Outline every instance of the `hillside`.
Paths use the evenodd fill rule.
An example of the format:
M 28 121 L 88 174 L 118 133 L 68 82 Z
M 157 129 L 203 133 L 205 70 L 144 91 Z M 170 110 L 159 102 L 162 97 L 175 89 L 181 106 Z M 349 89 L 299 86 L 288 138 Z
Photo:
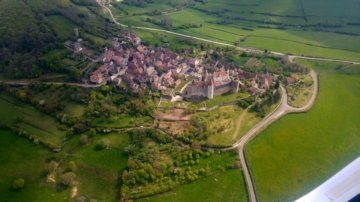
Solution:
M 140 1 L 129 0 L 121 2 L 112 1 L 112 8 L 119 21 L 125 24 L 163 28 L 190 35 L 228 43 L 295 54 L 320 57 L 357 60 L 360 56 L 360 44 L 353 41 L 360 41 L 360 1 L 350 0 L 339 1 L 335 0 L 326 1 L 322 0 L 270 0 L 266 1 L 256 0 L 206 0 L 188 1 L 178 0 L 169 2 L 161 0 L 147 1 Z M 144 2 L 140 4 L 135 2 Z
M 80 37 L 84 38 L 90 45 L 97 46 L 101 46 L 102 38 L 106 37 L 110 31 L 109 22 L 99 15 L 97 4 L 88 1 L 78 0 L 65 1 L 59 0 L 51 0 L 47 1 L 39 0 L 0 0 L 0 72 L 5 74 L 5 76 L 14 78 L 35 77 L 48 72 L 68 72 L 72 66 L 63 61 L 68 54 L 63 44 L 64 40 L 76 39 L 74 28 L 80 29 Z

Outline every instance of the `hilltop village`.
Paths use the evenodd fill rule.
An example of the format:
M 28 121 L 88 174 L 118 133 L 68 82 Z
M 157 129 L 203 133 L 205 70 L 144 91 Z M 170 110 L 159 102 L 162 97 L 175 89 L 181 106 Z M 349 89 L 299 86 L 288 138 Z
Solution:
M 90 73 L 89 82 L 95 84 L 114 84 L 118 86 L 125 85 L 134 91 L 149 88 L 153 91 L 170 92 L 166 95 L 175 96 L 174 88 L 185 82 L 181 90 L 175 93 L 182 98 L 191 100 L 201 98 L 211 99 L 215 96 L 227 93 L 235 93 L 241 88 L 253 95 L 266 91 L 277 81 L 277 75 L 262 74 L 251 72 L 247 72 L 238 67 L 232 67 L 215 60 L 211 60 L 211 62 L 205 62 L 204 58 L 183 57 L 173 52 L 163 48 L 152 48 L 142 45 L 140 38 L 129 32 L 125 34 L 125 40 L 121 40 L 117 38 L 112 39 L 112 48 L 106 48 L 105 53 L 96 60 L 102 65 Z M 87 49 L 81 46 L 77 41 L 75 51 L 80 52 Z

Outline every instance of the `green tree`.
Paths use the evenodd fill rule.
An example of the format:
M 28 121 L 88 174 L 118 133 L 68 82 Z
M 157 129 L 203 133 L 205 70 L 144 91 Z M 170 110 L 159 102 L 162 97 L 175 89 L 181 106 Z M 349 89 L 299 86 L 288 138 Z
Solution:
M 75 180 L 76 176 L 73 172 L 68 172 L 64 174 L 63 174 L 61 178 L 61 183 L 66 186 L 71 186 L 75 184 Z
M 88 136 L 86 135 L 81 135 L 80 139 L 80 143 L 83 145 L 84 145 L 88 144 L 89 140 Z
M 23 178 L 19 178 L 15 180 L 14 181 L 12 185 L 12 188 L 15 190 L 19 190 L 23 188 L 25 184 L 25 180 Z
M 70 79 L 74 81 L 79 81 L 81 77 L 81 72 L 80 70 L 76 68 L 72 68 L 70 72 Z

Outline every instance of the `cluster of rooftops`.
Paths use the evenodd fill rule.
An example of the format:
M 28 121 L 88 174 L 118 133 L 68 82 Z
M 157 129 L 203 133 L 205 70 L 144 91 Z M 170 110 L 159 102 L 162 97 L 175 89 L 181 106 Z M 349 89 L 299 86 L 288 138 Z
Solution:
M 111 48 L 105 50 L 105 52 L 99 59 L 102 65 L 91 73 L 90 78 L 90 82 L 98 84 L 112 83 L 118 85 L 125 84 L 134 90 L 149 88 L 155 91 L 160 91 L 168 89 L 173 89 L 183 82 L 191 80 L 185 87 L 186 93 L 183 93 L 185 97 L 199 96 L 206 97 L 210 99 L 215 95 L 225 93 L 230 91 L 235 92 L 241 87 L 246 89 L 251 94 L 256 94 L 268 89 L 277 79 L 277 75 L 263 74 L 244 71 L 240 68 L 236 67 L 231 67 L 216 60 L 212 60 L 208 62 L 203 58 L 198 58 L 182 56 L 164 48 L 151 48 L 142 44 L 140 38 L 129 32 L 125 34 L 125 40 L 121 40 L 117 38 L 113 39 Z M 211 54 L 212 50 L 207 53 Z

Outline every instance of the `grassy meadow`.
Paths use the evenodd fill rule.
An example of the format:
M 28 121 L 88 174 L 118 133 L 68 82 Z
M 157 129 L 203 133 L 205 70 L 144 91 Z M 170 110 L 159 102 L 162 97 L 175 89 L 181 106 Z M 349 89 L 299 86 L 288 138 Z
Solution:
M 230 145 L 238 140 L 257 123 L 262 119 L 256 116 L 256 113 L 253 113 L 235 106 L 225 106 L 209 112 L 198 112 L 193 116 L 197 119 L 200 119 L 207 127 L 207 129 L 211 134 L 206 141 L 206 144 L 213 145 L 215 144 L 220 145 Z
M 113 133 L 92 138 L 87 145 L 81 145 L 79 141 L 79 136 L 75 136 L 69 140 L 62 151 L 58 153 L 54 153 L 40 146 L 36 146 L 28 140 L 19 137 L 7 130 L 1 129 L 0 132 L 0 194 L 4 201 L 72 201 L 80 196 L 84 196 L 90 199 L 96 199 L 100 201 L 115 201 L 118 196 L 119 189 L 118 182 L 118 175 L 127 165 L 127 155 L 123 150 L 129 143 L 129 135 L 123 134 Z M 49 159 L 63 159 L 59 165 L 59 175 L 61 175 L 61 171 L 66 170 L 70 162 L 74 162 L 76 166 L 77 195 L 73 200 L 70 196 L 70 188 L 60 191 L 55 191 L 54 187 L 46 182 L 46 176 L 45 171 L 48 165 Z M 25 178 L 25 188 L 15 191 L 11 189 L 13 181 L 18 178 Z M 110 149 L 104 150 L 96 150 L 95 146 L 104 139 L 110 142 Z M 61 181 L 59 176 L 56 181 Z
M 111 133 L 106 135 L 97 136 L 91 139 L 87 145 L 80 146 L 78 145 L 69 151 L 70 156 L 66 162 L 74 161 L 77 166 L 76 176 L 79 182 L 78 191 L 78 196 L 84 196 L 89 199 L 96 199 L 100 201 L 115 201 L 118 196 L 119 189 L 118 178 L 119 172 L 123 171 L 127 165 L 128 156 L 124 151 L 125 147 L 127 147 L 130 141 L 129 136 L 126 134 Z M 102 150 L 96 150 L 95 147 L 102 141 L 106 141 L 110 142 L 110 149 Z M 79 138 L 75 138 L 75 141 L 79 141 Z
M 170 201 L 175 202 L 192 201 L 203 202 L 210 201 L 243 202 L 247 201 L 247 196 L 246 189 L 244 181 L 242 177 L 242 173 L 240 169 L 236 169 L 216 174 L 186 185 L 179 187 L 178 189 L 148 198 L 141 199 L 135 201 L 142 202 L 155 202 Z
M 358 70 L 358 66 L 338 63 L 300 61 L 313 68 L 319 73 L 320 81 L 320 90 L 315 105 L 309 112 L 300 114 L 292 114 L 282 118 L 263 132 L 246 146 L 246 155 L 253 178 L 259 201 L 292 201 L 300 197 L 318 186 L 350 162 L 360 155 L 359 149 L 360 143 L 360 127 L 359 123 L 360 119 L 359 97 L 360 89 L 360 75 Z
M 173 31 L 194 36 L 232 44 L 236 42 L 240 45 L 301 55 L 343 59 L 358 60 L 360 53 L 360 45 L 352 42 L 360 40 L 360 27 L 357 23 L 360 17 L 360 7 L 356 1 L 346 0 L 340 3 L 336 0 L 327 1 L 323 0 L 310 1 L 280 0 L 261 1 L 255 0 L 236 1 L 232 0 L 210 0 L 205 3 L 198 2 L 191 6 L 185 4 L 180 0 L 165 2 L 161 0 L 155 0 L 154 3 L 149 3 L 142 7 L 130 6 L 123 3 L 114 1 L 112 9 L 120 22 L 137 26 L 145 26 L 157 28 L 161 28 L 161 25 L 147 21 L 148 18 L 159 22 L 164 19 L 171 23 Z M 184 28 L 180 26 L 190 24 L 200 25 L 196 28 Z M 175 5 L 179 9 L 168 9 Z M 157 10 L 158 14 L 152 14 Z M 126 9 L 126 12 L 119 12 Z
M 196 167 L 200 168 L 203 167 L 210 171 L 208 175 L 188 184 L 183 185 L 171 191 L 149 197 L 142 198 L 134 201 L 149 201 L 153 202 L 158 201 L 172 201 L 176 202 L 185 201 L 200 201 L 198 202 L 207 201 L 247 201 L 247 195 L 246 188 L 241 169 L 237 168 L 227 169 L 226 168 L 231 166 L 234 161 L 238 159 L 238 155 L 236 151 L 221 152 L 215 151 L 210 157 L 200 162 Z
M 20 102 L 12 97 L 2 93 L 0 96 L 0 109 L 2 113 L 0 117 L 1 123 L 10 125 L 15 124 L 21 129 L 27 131 L 31 135 L 38 137 L 41 142 L 47 143 L 56 147 L 61 147 L 62 143 L 66 136 L 66 131 L 59 128 L 60 124 L 52 117 L 41 112 L 37 110 L 33 107 L 27 104 Z
M 0 129 L 0 194 L 2 198 L 1 200 L 5 202 L 16 201 L 36 201 L 40 202 L 53 201 L 57 202 L 63 201 L 67 201 L 69 195 L 69 191 L 55 192 L 42 181 L 43 175 L 46 165 L 47 158 L 51 157 L 52 153 L 40 146 L 36 146 L 26 139 L 20 138 L 8 130 Z M 25 185 L 24 189 L 16 191 L 12 190 L 11 188 L 13 181 L 18 178 L 22 178 L 25 179 Z
M 121 115 L 116 117 L 110 118 L 99 118 L 94 120 L 91 126 L 98 127 L 117 128 L 127 128 L 143 126 L 149 126 L 151 125 L 153 120 L 152 119 L 151 117 L 131 117 L 127 115 Z

